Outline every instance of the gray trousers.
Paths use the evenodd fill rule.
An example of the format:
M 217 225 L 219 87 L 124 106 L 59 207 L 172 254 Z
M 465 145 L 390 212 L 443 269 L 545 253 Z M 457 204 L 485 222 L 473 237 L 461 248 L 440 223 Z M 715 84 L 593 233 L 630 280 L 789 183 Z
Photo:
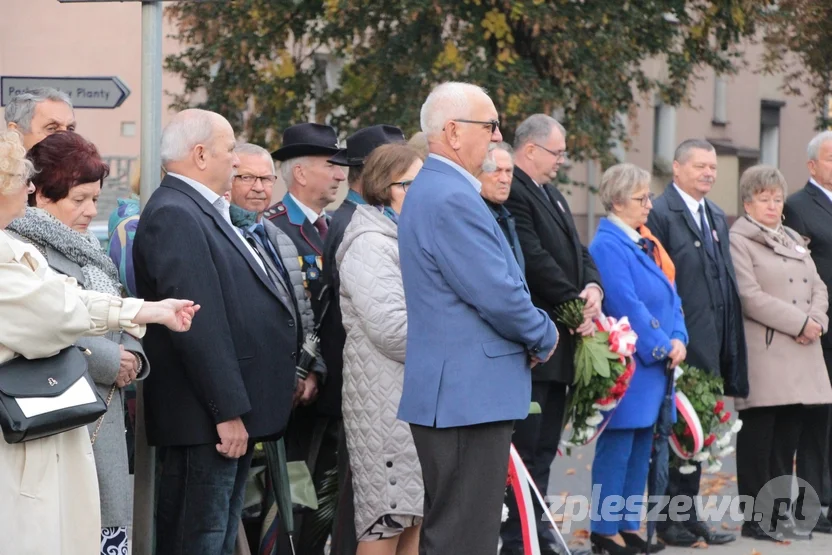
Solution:
M 513 428 L 512 420 L 463 427 L 435 428 L 411 424 L 411 430 L 422 469 L 425 492 L 424 501 L 424 520 L 421 528 L 419 555 L 480 555 L 493 553 L 497 550 L 508 468 L 509 450 Z

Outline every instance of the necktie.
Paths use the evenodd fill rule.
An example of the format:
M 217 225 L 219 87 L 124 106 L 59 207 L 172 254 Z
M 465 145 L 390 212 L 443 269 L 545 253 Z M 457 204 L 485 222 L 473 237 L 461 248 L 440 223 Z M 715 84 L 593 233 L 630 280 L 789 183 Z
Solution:
M 288 276 L 285 268 L 279 255 L 276 251 L 268 238 L 262 223 L 258 223 L 250 227 L 251 239 L 258 243 L 255 247 L 259 253 L 261 248 L 267 252 L 270 259 L 278 269 L 285 284 L 289 284 Z
M 703 241 L 709 253 L 713 257 L 715 257 L 715 252 L 713 239 L 710 228 L 708 224 L 708 220 L 705 214 L 704 204 L 700 203 L 699 208 L 700 229 L 702 233 Z
M 322 240 L 325 240 L 328 232 L 328 225 L 324 216 L 319 216 L 312 225 L 317 229 Z

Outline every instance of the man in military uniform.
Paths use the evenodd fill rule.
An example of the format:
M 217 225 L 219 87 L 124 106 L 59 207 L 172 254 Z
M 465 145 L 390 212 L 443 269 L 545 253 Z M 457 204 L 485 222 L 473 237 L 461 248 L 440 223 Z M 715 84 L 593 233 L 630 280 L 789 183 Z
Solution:
M 289 127 L 284 131 L 282 147 L 271 154 L 280 164 L 279 171 L 288 191 L 282 200 L 264 212 L 264 216 L 289 236 L 296 247 L 307 294 L 310 298 L 316 322 L 320 320 L 322 307 L 321 298 L 324 244 L 329 230 L 329 218 L 324 209 L 336 199 L 339 187 L 346 177 L 342 168 L 328 160 L 340 152 L 335 131 L 332 127 L 314 123 L 304 123 Z M 306 462 L 319 496 L 325 475 L 335 473 L 337 442 L 337 420 L 320 411 L 317 403 L 295 408 L 285 438 L 288 460 Z M 331 523 L 321 526 L 313 526 L 313 521 L 321 519 L 320 514 L 307 513 L 296 515 L 297 552 L 312 555 L 322 555 Z

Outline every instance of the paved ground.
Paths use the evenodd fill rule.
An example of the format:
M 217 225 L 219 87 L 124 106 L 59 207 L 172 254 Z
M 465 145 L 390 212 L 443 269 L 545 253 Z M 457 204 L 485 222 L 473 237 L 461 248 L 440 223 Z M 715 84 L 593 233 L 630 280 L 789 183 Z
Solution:
M 733 522 L 730 516 L 715 526 L 720 530 L 738 534 L 738 540 L 725 546 L 703 546 L 697 549 L 669 548 L 662 552 L 670 555 L 701 554 L 703 548 L 716 555 L 816 555 L 832 555 L 832 535 L 815 535 L 811 541 L 793 542 L 787 545 L 746 539 L 739 537 L 739 523 Z M 552 495 L 583 495 L 589 497 L 591 493 L 591 477 L 590 472 L 594 450 L 593 446 L 573 451 L 570 457 L 558 457 L 552 467 L 549 489 Z M 733 454 L 724 461 L 723 472 L 703 478 L 702 495 L 737 495 L 735 471 L 735 459 Z M 587 517 L 581 521 L 571 523 L 571 533 L 564 534 L 572 546 L 590 547 L 588 538 L 590 521 Z

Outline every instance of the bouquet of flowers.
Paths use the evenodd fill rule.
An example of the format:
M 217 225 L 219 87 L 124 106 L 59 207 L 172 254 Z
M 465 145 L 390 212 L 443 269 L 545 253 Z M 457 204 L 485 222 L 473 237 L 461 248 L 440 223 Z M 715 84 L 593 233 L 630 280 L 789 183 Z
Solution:
M 724 408 L 722 379 L 693 366 L 682 364 L 676 371 L 675 377 L 676 389 L 676 404 L 678 416 L 669 439 L 671 448 L 675 456 L 671 462 L 684 474 L 689 474 L 695 471 L 695 467 L 689 461 L 704 463 L 706 473 L 718 473 L 722 467 L 721 459 L 731 454 L 735 449 L 730 444 L 733 435 L 740 431 L 743 422 L 739 420 L 731 421 L 731 413 Z
M 596 333 L 592 336 L 579 337 L 575 353 L 575 375 L 570 403 L 567 410 L 567 416 L 572 425 L 573 434 L 567 446 L 587 445 L 602 431 L 605 423 L 626 392 L 635 369 L 633 357 L 637 336 L 630 326 L 627 317 L 617 320 L 611 317 L 602 317 L 596 321 Z M 583 310 L 585 303 L 581 298 L 560 305 L 557 311 L 557 320 L 571 329 L 577 329 L 584 321 Z

